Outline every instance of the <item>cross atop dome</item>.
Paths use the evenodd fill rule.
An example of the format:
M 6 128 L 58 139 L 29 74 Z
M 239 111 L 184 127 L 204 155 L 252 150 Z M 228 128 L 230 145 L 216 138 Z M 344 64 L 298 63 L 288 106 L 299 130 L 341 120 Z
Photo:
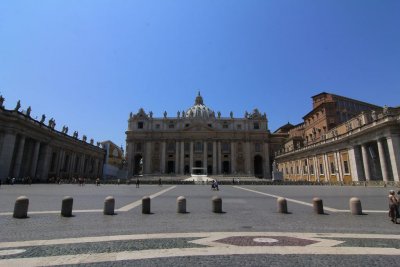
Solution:
M 198 95 L 195 100 L 195 105 L 204 105 L 202 96 L 200 95 L 200 91 L 198 91 Z

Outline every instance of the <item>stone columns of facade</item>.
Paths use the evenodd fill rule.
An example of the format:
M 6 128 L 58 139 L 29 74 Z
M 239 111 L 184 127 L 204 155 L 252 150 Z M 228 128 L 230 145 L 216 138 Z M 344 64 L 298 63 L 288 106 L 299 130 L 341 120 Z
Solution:
M 99 164 L 99 160 L 100 159 L 96 158 L 94 164 L 95 164 L 94 169 L 94 173 L 96 179 L 98 176 Z
M 151 149 L 152 143 L 150 142 L 146 142 L 145 147 L 145 155 L 143 160 L 144 166 L 144 173 L 146 174 L 150 174 L 151 170 Z
M 2 141 L 3 141 L 0 152 L 0 180 L 5 180 L 8 176 L 10 172 L 11 164 L 13 156 L 15 143 L 16 139 L 16 135 L 11 133 L 5 133 L 4 137 Z
M 363 180 L 360 178 L 364 178 L 363 175 L 361 167 L 361 160 L 359 156 L 359 152 L 356 146 L 355 146 L 348 149 L 349 161 L 350 169 L 352 177 L 352 181 L 359 181 Z
M 208 155 L 207 151 L 208 147 L 207 148 L 207 143 L 205 140 L 203 143 L 203 168 L 206 168 L 203 170 L 205 175 L 206 173 L 207 175 L 207 153 Z
M 180 158 L 180 172 L 183 176 L 184 172 L 184 164 L 185 166 L 184 162 L 185 154 L 184 148 L 185 142 L 183 141 L 181 141 Z
M 399 181 L 400 169 L 400 137 L 398 136 L 390 136 L 392 137 L 387 137 L 387 141 L 390 158 L 390 159 L 394 181 Z
M 165 165 L 166 153 L 166 142 L 164 141 L 162 142 L 161 143 L 161 149 L 160 166 L 160 171 L 163 175 L 165 172 L 165 167 L 166 163 Z
M 366 181 L 370 181 L 371 179 L 369 164 L 368 159 L 367 145 L 363 143 L 361 147 L 362 151 L 363 164 L 365 176 Z
M 189 164 L 189 168 L 190 168 L 189 172 L 192 173 L 193 163 L 193 149 L 194 143 L 192 140 L 190 143 L 190 156 L 189 160 L 190 160 Z
M 222 173 L 221 162 L 222 158 L 220 157 L 222 156 L 221 153 L 221 141 L 218 141 L 217 144 L 217 161 L 218 169 L 217 173 L 220 174 Z
M 320 179 L 319 170 L 318 161 L 316 156 L 313 156 L 313 160 L 314 172 L 316 178 L 316 182 L 317 180 L 319 183 Z
M 85 170 L 86 155 L 84 154 L 82 154 L 81 159 L 80 170 L 80 174 L 83 178 L 84 177 L 86 173 Z
M 386 162 L 386 157 L 384 151 L 383 143 L 383 139 L 379 139 L 377 140 L 378 148 L 379 157 L 381 168 L 383 181 L 387 182 L 388 180 L 388 172 Z
M 76 159 L 76 154 L 74 151 L 73 154 L 71 156 L 70 164 L 68 172 L 69 172 L 69 178 L 72 178 L 74 175 L 74 170 L 75 172 L 74 168 Z
M 180 150 L 179 141 L 176 141 L 175 156 L 175 174 L 179 173 L 179 166 L 180 156 L 179 158 L 180 152 L 179 154 Z
M 328 161 L 328 157 L 326 153 L 323 156 L 323 160 L 325 172 L 324 171 L 325 177 L 325 182 L 329 182 L 330 180 L 330 167 Z
M 270 162 L 269 144 L 268 143 L 264 143 L 264 155 L 265 161 L 264 159 L 265 165 L 265 171 L 264 178 L 269 179 L 273 178 L 271 177 Z
M 218 173 L 217 166 L 217 145 L 216 141 L 213 141 L 213 168 L 212 172 L 213 170 L 213 175 L 217 174 Z
M 40 163 L 38 167 L 39 168 L 37 172 L 39 173 L 40 178 L 42 181 L 46 181 L 48 178 L 48 174 L 51 162 L 52 151 L 52 147 L 48 144 L 46 144 L 44 148 L 44 154 L 43 158 L 40 162 Z
M 337 174 L 338 176 L 338 180 L 342 182 L 344 181 L 344 173 L 342 169 L 342 163 L 340 153 L 341 152 L 337 151 L 334 154 L 336 159 L 337 165 L 336 164 L 338 172 Z
M 127 155 L 126 158 L 128 166 L 127 165 L 128 174 L 127 178 L 131 177 L 133 176 L 133 172 L 134 164 L 135 164 L 133 160 L 134 158 L 133 145 L 134 147 L 133 143 L 128 143 L 127 141 L 126 146 Z M 109 153 L 108 151 L 105 158 L 108 159 L 108 153 Z
M 231 150 L 230 148 L 231 152 L 231 173 L 234 174 L 236 173 L 236 145 L 234 141 L 231 141 Z
M 31 165 L 30 176 L 31 178 L 35 178 L 36 174 L 36 172 L 38 161 L 40 146 L 40 142 L 38 141 L 36 141 L 34 151 Z
M 251 165 L 252 159 L 250 149 L 250 142 L 246 142 L 245 145 L 245 173 L 249 175 L 252 173 L 251 168 L 252 170 Z
M 13 177 L 18 178 L 19 178 L 21 166 L 23 155 L 25 143 L 25 136 L 22 136 L 21 135 L 19 144 L 16 158 L 14 166 L 13 175 Z
M 59 177 L 62 169 L 63 168 L 64 156 L 65 151 L 60 149 L 57 161 L 58 162 L 57 165 L 56 172 L 56 176 Z

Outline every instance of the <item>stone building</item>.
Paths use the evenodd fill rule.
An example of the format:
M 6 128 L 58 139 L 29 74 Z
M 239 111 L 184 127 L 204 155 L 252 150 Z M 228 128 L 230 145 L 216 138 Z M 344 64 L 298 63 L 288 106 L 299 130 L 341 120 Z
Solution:
M 85 135 L 82 140 L 78 140 L 78 134 L 76 131 L 72 136 L 68 135 L 68 129 L 65 125 L 61 132 L 55 129 L 56 124 L 54 119 L 50 119 L 47 125 L 45 123 L 45 116 L 39 121 L 30 117 L 30 107 L 24 112 L 19 111 L 20 105 L 19 101 L 14 110 L 6 110 L 3 105 L 4 98 L 0 96 L 0 179 L 4 182 L 8 177 L 17 179 L 30 176 L 33 180 L 38 180 L 45 181 L 51 177 L 65 179 L 82 177 L 89 178 L 101 177 L 105 153 L 103 149 L 93 144 L 93 139 L 88 143 Z
M 278 169 L 283 173 L 284 179 L 289 180 L 296 180 L 349 183 L 359 181 L 380 181 L 385 182 L 394 181 L 398 182 L 400 173 L 400 108 L 377 107 L 377 109 L 362 111 L 355 116 L 353 115 L 319 136 L 308 141 L 303 138 L 308 134 L 298 135 L 290 134 L 294 132 L 298 133 L 307 129 L 304 124 L 295 126 L 289 131 L 289 136 L 285 143 L 275 156 Z
M 271 153 L 278 149 L 285 135 L 277 134 L 272 136 L 268 128 L 268 122 L 266 114 L 262 114 L 256 109 L 251 113 L 247 113 L 241 118 L 234 118 L 232 111 L 229 117 L 222 117 L 220 112 L 216 113 L 204 104 L 203 98 L 199 93 L 195 100 L 194 105 L 185 111 L 178 111 L 175 117 L 169 117 L 165 111 L 162 118 L 154 118 L 152 112 L 146 113 L 142 108 L 135 114 L 131 113 L 128 123 L 128 128 L 126 132 L 128 172 L 128 177 L 135 175 L 174 174 L 181 175 L 195 173 L 213 175 L 243 175 L 270 178 L 272 160 Z
M 126 172 L 124 166 L 125 160 L 124 151 L 122 147 L 118 147 L 116 144 L 109 140 L 101 142 L 102 147 L 106 150 L 106 152 L 105 161 L 103 167 L 103 178 L 105 179 L 122 178 L 126 178 Z

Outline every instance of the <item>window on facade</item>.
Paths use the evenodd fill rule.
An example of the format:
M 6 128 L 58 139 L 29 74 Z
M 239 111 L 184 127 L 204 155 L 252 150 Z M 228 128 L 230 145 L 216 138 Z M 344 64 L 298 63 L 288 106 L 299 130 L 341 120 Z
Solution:
M 323 164 L 321 163 L 319 164 L 320 170 L 320 174 L 323 175 L 324 175 L 324 171 Z
M 241 130 L 242 129 L 242 125 L 240 124 L 238 124 L 237 127 L 238 130 Z
M 228 129 L 229 127 L 229 126 L 226 122 L 222 125 L 223 129 Z
M 345 174 L 349 174 L 350 173 L 348 163 L 349 162 L 345 160 L 343 163 L 344 171 Z
M 260 143 L 256 143 L 255 146 L 255 152 L 261 152 L 261 144 Z
M 209 142 L 207 144 L 207 149 L 209 154 L 211 154 L 213 150 L 213 143 Z
M 330 162 L 330 168 L 331 174 L 334 174 L 335 172 L 335 166 L 334 162 Z
M 142 144 L 141 143 L 137 143 L 136 145 L 136 149 L 135 150 L 139 152 L 143 151 L 142 150 Z
M 292 175 L 293 173 L 293 167 L 291 165 L 290 172 Z
M 310 170 L 310 174 L 313 175 L 314 175 L 314 166 L 312 164 L 309 166 Z
M 190 124 L 185 124 L 185 126 L 186 128 L 190 126 Z
M 208 124 L 208 127 L 212 128 L 212 124 Z
M 195 152 L 202 152 L 203 150 L 203 143 L 201 142 L 195 142 L 195 146 L 194 148 Z
M 226 153 L 229 153 L 230 151 L 230 147 L 229 143 L 224 142 L 223 144 L 222 142 L 222 151 Z
M 171 129 L 172 129 L 176 126 L 172 123 L 171 123 L 167 126 Z
M 160 129 L 160 124 L 156 124 L 156 129 Z
M 142 122 L 138 122 L 137 125 L 138 130 L 139 129 L 143 129 L 144 125 L 144 123 Z
M 259 123 L 258 122 L 254 122 L 253 127 L 253 129 L 259 129 L 260 127 Z
M 167 146 L 167 151 L 170 152 L 174 152 L 175 150 L 175 143 L 173 142 L 169 142 Z
M 308 170 L 306 165 L 304 165 L 303 168 L 303 174 L 308 174 Z
M 184 144 L 184 150 L 185 152 L 189 152 L 190 150 L 190 143 L 186 142 Z
M 299 174 L 299 167 L 300 166 L 296 165 L 296 174 Z

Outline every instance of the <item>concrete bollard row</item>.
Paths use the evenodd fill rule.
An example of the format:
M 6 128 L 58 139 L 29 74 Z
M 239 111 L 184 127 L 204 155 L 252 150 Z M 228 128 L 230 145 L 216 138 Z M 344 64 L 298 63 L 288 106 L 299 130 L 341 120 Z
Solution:
M 66 217 L 72 217 L 73 202 L 73 198 L 69 196 L 67 196 L 63 198 L 62 203 L 61 212 L 61 216 Z
M 351 214 L 356 215 L 362 215 L 362 208 L 360 199 L 355 197 L 351 197 L 353 198 L 350 198 L 349 203 Z
M 314 197 L 312 201 L 313 203 L 313 209 L 316 214 L 324 214 L 323 203 L 322 199 L 315 197 L 315 199 Z
M 287 204 L 287 202 L 285 198 L 279 197 L 277 200 L 277 209 L 278 213 L 284 213 L 284 214 L 288 213 Z
M 215 213 L 222 213 L 222 200 L 219 196 L 215 196 L 213 197 L 212 198 L 212 211 Z
M 114 214 L 115 205 L 115 201 L 114 197 L 110 196 L 109 196 L 105 198 L 104 205 L 103 214 L 106 215 L 114 215 L 115 213 Z
M 183 196 L 179 196 L 177 199 L 177 213 L 186 213 L 186 198 Z
M 142 198 L 142 214 L 151 214 L 151 201 L 150 197 L 146 196 Z
M 29 203 L 29 199 L 25 196 L 21 196 L 19 197 L 18 197 L 15 203 L 13 215 L 14 218 L 23 219 L 21 218 L 25 218 L 29 217 L 27 215 Z

